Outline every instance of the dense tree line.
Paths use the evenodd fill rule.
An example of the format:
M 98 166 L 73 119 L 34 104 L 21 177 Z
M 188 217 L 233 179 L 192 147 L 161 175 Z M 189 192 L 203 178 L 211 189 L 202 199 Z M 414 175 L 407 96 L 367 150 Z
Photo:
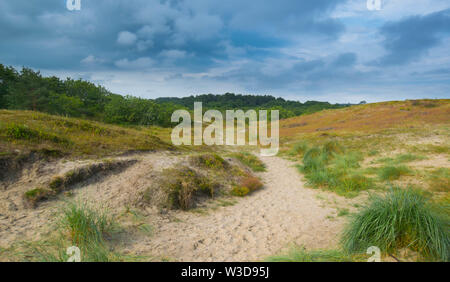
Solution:
M 203 110 L 216 109 L 224 111 L 228 109 L 268 109 L 279 109 L 281 118 L 285 118 L 326 109 L 342 107 L 346 105 L 332 105 L 326 102 L 319 102 L 311 101 L 304 103 L 289 101 L 271 96 L 249 95 L 240 95 L 229 93 L 222 95 L 209 94 L 182 98 L 159 98 L 155 100 L 113 94 L 103 87 L 87 81 L 70 79 L 62 80 L 54 76 L 50 77 L 43 77 L 40 72 L 25 67 L 20 71 L 0 64 L 0 108 L 18 110 L 31 110 L 66 116 L 86 118 L 111 123 L 119 124 L 171 126 L 170 117 L 176 109 L 184 109 L 193 110 L 194 102 L 203 102 Z
M 260 109 L 275 110 L 275 109 L 280 111 L 280 118 L 286 118 L 319 111 L 325 109 L 341 108 L 342 107 L 348 106 L 348 104 L 331 104 L 327 102 L 308 101 L 304 103 L 296 101 L 289 101 L 282 98 L 278 98 L 267 95 L 244 95 L 231 93 L 227 93 L 222 95 L 208 94 L 178 98 L 159 98 L 155 100 L 158 102 L 167 102 L 179 105 L 191 109 L 193 109 L 194 102 L 202 102 L 205 109 L 216 109 L 224 111 L 228 109 L 243 109 L 241 110 L 252 109 L 258 110 Z
M 62 80 L 56 77 L 43 77 L 39 72 L 25 67 L 19 72 L 11 67 L 6 67 L 0 64 L 0 108 L 18 110 L 31 110 L 66 116 L 86 118 L 110 123 L 121 124 L 148 125 L 171 126 L 170 118 L 173 111 L 180 107 L 169 103 L 158 103 L 153 100 L 139 98 L 131 96 L 123 96 L 111 93 L 103 87 L 87 81 L 70 79 Z

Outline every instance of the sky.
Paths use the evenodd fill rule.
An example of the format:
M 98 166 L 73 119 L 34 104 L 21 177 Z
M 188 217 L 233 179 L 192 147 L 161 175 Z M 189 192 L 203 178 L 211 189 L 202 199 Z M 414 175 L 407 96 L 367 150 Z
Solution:
M 42 74 L 85 79 L 104 86 L 114 93 L 148 98 L 185 96 L 209 93 L 221 94 L 228 92 L 247 94 L 270 95 L 298 101 L 316 100 L 337 103 L 349 103 L 428 98 L 450 98 L 450 0 L 369 0 L 375 2 L 380 1 L 380 6 L 367 4 L 366 0 L 123 0 L 81 0 L 81 10 L 68 10 L 66 0 L 0 0 L 0 63 L 18 68 L 24 66 L 41 70 Z

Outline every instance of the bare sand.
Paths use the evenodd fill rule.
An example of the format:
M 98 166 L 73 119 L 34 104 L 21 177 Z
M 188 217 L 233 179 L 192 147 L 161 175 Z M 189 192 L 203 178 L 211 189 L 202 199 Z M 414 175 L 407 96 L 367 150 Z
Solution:
M 124 157 L 138 160 L 138 162 L 122 171 L 93 179 L 74 187 L 72 199 L 88 200 L 96 206 L 103 206 L 109 209 L 114 217 L 125 226 L 125 232 L 118 241 L 116 246 L 117 252 L 148 257 L 152 260 L 195 261 L 259 261 L 286 249 L 295 244 L 311 249 L 335 248 L 346 218 L 336 216 L 337 207 L 348 206 L 348 200 L 328 192 L 306 188 L 301 175 L 294 166 L 293 162 L 277 157 L 265 157 L 261 158 L 267 167 L 267 172 L 257 174 L 266 185 L 263 189 L 243 198 L 231 197 L 232 205 L 224 206 L 205 205 L 206 213 L 173 211 L 162 214 L 155 209 L 149 208 L 140 211 L 143 215 L 139 224 L 146 224 L 152 227 L 152 234 L 137 233 L 135 222 L 127 225 L 126 210 L 140 209 L 134 205 L 139 196 L 157 177 L 161 170 L 175 165 L 183 156 L 161 152 Z M 36 209 L 27 209 L 23 207 L 22 196 L 24 192 L 45 182 L 50 176 L 85 164 L 85 162 L 59 162 L 30 167 L 19 181 L 0 192 L 0 247 L 6 248 L 19 241 L 34 241 L 43 239 L 50 233 L 57 219 L 57 211 L 64 203 L 64 199 L 45 202 Z
M 344 222 L 343 218 L 329 218 L 329 215 L 334 213 L 335 209 L 323 206 L 317 195 L 322 192 L 304 187 L 304 183 L 301 176 L 291 162 L 277 157 L 265 157 L 261 160 L 267 165 L 267 172 L 259 174 L 265 184 L 264 189 L 244 198 L 240 198 L 235 205 L 220 208 L 209 212 L 205 215 L 189 212 L 177 212 L 175 216 L 178 220 L 174 222 L 167 220 L 157 224 L 155 234 L 147 238 L 139 238 L 127 248 L 130 253 L 145 254 L 151 253 L 155 257 L 178 261 L 259 261 L 284 249 L 293 244 L 304 246 L 308 249 L 327 248 L 336 247 L 339 233 Z

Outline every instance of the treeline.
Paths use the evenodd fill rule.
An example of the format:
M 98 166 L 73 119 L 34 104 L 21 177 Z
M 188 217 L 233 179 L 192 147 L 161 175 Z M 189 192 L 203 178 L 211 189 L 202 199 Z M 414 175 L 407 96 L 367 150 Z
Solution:
M 196 96 L 192 96 L 180 98 L 157 98 L 156 101 L 159 102 L 170 103 L 182 106 L 187 108 L 193 110 L 194 102 L 203 102 L 203 108 L 210 109 L 217 109 L 223 111 L 230 109 L 240 109 L 244 110 L 249 109 L 253 109 L 258 110 L 263 109 L 280 111 L 280 118 L 287 118 L 315 112 L 325 109 L 334 109 L 349 106 L 349 104 L 331 104 L 327 102 L 308 101 L 304 103 L 296 101 L 289 101 L 282 98 L 278 98 L 268 95 L 244 95 L 231 93 L 227 93 L 222 95 L 210 94 L 205 94 Z
M 62 80 L 54 76 L 48 77 L 42 76 L 40 72 L 25 67 L 18 71 L 12 67 L 5 66 L 0 63 L 0 109 L 31 110 L 66 116 L 85 118 L 110 123 L 128 125 L 156 125 L 166 127 L 172 126 L 171 115 L 176 109 L 184 109 L 193 110 L 194 102 L 203 102 L 203 110 L 216 109 L 223 111 L 231 109 L 280 110 L 280 119 L 318 111 L 325 109 L 340 108 L 348 105 L 331 104 L 324 102 L 309 101 L 305 103 L 289 101 L 271 96 L 247 95 L 240 95 L 229 93 L 222 95 L 209 94 L 182 98 L 159 98 L 155 100 L 141 98 L 130 96 L 123 96 L 112 93 L 103 87 L 87 81 L 70 79 Z
M 180 107 L 169 103 L 158 103 L 153 100 L 139 98 L 131 96 L 123 96 L 111 93 L 103 87 L 87 81 L 70 79 L 62 80 L 56 77 L 44 77 L 37 71 L 24 67 L 20 72 L 11 67 L 7 67 L 0 64 L 0 108 L 18 110 L 31 110 L 44 112 L 52 114 L 85 118 L 109 123 L 129 125 L 157 125 L 166 127 L 171 126 L 170 118 L 173 111 Z

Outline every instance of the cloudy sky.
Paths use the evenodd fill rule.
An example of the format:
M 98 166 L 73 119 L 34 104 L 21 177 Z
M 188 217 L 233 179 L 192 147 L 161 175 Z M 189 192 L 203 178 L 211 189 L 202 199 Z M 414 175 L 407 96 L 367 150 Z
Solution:
M 302 101 L 317 100 L 336 102 L 348 102 L 393 100 L 421 98 L 450 98 L 450 0 L 382 0 L 381 10 L 368 10 L 366 0 L 135 0 L 81 0 L 81 11 L 68 11 L 65 0 L 0 0 L 0 63 L 17 67 L 26 66 L 41 70 L 43 74 L 86 79 L 103 85 L 113 92 L 151 98 L 166 96 L 186 96 L 194 94 L 231 92 L 249 94 L 269 94 Z

